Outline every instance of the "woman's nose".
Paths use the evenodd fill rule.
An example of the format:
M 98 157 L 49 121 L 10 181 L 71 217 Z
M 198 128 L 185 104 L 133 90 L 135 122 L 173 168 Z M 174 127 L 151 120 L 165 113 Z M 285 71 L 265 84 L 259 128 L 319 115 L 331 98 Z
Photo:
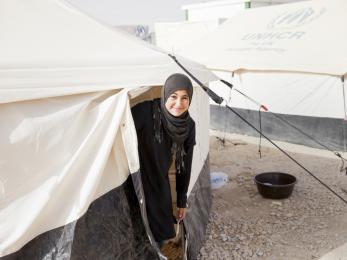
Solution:
M 181 99 L 177 99 L 177 101 L 176 105 L 178 106 L 182 106 L 183 102 L 183 100 Z

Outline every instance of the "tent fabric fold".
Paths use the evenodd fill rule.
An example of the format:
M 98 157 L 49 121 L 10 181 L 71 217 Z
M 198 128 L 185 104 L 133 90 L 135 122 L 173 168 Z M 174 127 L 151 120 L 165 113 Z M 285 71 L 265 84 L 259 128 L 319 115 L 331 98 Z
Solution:
M 18 249 L 25 243 L 44 231 L 66 224 L 77 219 L 84 213 L 91 202 L 111 189 L 120 185 L 124 182 L 129 174 L 128 159 L 132 169 L 139 168 L 138 161 L 130 161 L 136 154 L 128 158 L 121 132 L 122 124 L 133 126 L 133 122 L 126 118 L 126 110 L 130 110 L 126 90 L 117 94 L 103 97 L 100 93 L 69 97 L 38 101 L 33 104 L 27 102 L 11 103 L 2 105 L 0 116 L 2 122 L 6 122 L 6 127 L 1 132 L 1 152 L 2 156 L 1 175 L 3 190 L 0 217 L 1 251 L 5 253 Z M 127 139 L 127 147 L 136 146 L 136 137 Z

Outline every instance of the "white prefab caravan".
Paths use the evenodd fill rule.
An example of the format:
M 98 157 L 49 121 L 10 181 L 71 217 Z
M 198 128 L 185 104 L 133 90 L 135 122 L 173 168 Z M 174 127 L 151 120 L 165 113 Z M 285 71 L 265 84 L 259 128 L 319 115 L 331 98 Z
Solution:
M 281 4 L 301 1 L 305 0 L 223 0 L 221 1 L 212 1 L 201 3 L 186 5 L 182 6 L 182 9 L 185 11 L 186 21 L 195 22 L 202 21 L 223 19 L 232 17 L 242 11 L 248 9 Z

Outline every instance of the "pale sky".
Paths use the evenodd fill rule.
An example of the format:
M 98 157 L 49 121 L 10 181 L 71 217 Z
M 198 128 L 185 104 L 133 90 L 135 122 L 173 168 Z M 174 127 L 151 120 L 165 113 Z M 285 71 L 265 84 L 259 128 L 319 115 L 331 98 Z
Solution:
M 86 12 L 112 25 L 136 25 L 134 24 L 152 25 L 156 22 L 172 22 L 183 21 L 185 18 L 185 14 L 181 7 L 183 5 L 205 2 L 204 0 L 130 0 L 67 0 Z

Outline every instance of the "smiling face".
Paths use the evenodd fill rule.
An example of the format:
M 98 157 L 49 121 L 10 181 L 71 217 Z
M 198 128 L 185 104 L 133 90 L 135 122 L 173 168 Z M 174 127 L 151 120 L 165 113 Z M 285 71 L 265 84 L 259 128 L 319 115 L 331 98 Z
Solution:
M 177 90 L 170 95 L 166 101 L 165 106 L 165 107 L 169 113 L 173 116 L 178 117 L 187 111 L 190 103 L 189 96 L 186 90 Z

